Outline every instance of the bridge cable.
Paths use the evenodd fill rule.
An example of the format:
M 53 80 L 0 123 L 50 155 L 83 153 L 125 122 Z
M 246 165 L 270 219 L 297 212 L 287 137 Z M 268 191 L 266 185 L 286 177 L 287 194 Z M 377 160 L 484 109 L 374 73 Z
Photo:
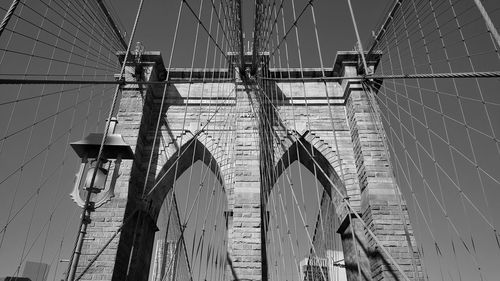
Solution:
M 47 240 L 48 235 L 51 225 L 53 215 L 57 207 L 61 202 L 63 197 L 61 196 L 60 198 L 53 208 L 53 210 L 50 215 L 48 221 L 48 225 L 45 239 L 42 248 L 39 261 L 41 262 L 45 251 Z M 41 183 L 47 165 L 49 153 L 49 150 L 47 150 L 43 161 L 42 168 L 40 171 L 39 182 Z M 53 138 L 57 120 L 58 115 L 53 119 L 50 132 L 49 143 L 51 142 Z M 61 103 L 62 93 L 60 93 L 58 99 L 57 106 L 57 110 L 59 110 Z M 37 191 L 37 195 L 36 199 L 35 206 L 37 206 L 39 196 L 39 191 Z M 64 160 L 68 147 L 66 145 L 63 158 Z M 73 116 L 72 120 L 74 120 L 76 109 L 74 109 Z M 42 87 L 42 92 L 45 92 L 45 87 L 46 86 Z M 47 72 L 49 72 L 52 64 L 50 64 Z M 59 174 L 59 179 L 61 179 L 61 170 Z M 68 71 L 68 66 L 64 72 L 67 73 Z M 58 190 L 61 190 L 61 185 L 59 185 Z M 22 262 L 20 262 L 18 269 L 20 267 Z M 91 40 L 89 40 L 89 45 L 90 47 Z M 54 54 L 55 50 L 53 50 L 52 57 Z M 35 211 L 36 207 L 34 207 L 33 211 Z M 70 57 L 68 60 L 71 60 L 71 55 Z M 78 95 L 76 99 L 78 101 Z M 85 60 L 85 65 L 87 62 Z M 33 218 L 34 212 L 32 216 Z M 63 86 L 60 87 L 63 88 Z M 17 276 L 17 271 L 16 274 Z
M 38 203 L 39 193 L 37 192 L 35 197 L 35 201 L 28 225 L 27 232 L 24 241 L 24 245 L 21 253 L 20 260 L 19 264 L 15 273 L 15 276 L 17 276 L 23 259 L 28 241 L 29 236 L 33 222 L 34 215 L 37 208 Z M 7 223 L 9 222 L 12 209 L 17 196 L 17 193 L 20 188 L 22 177 L 24 171 L 22 168 L 19 173 L 18 179 L 15 186 L 15 190 L 12 202 L 9 208 L 9 212 L 6 225 L 4 227 L 5 230 L 2 234 L 2 238 L 0 241 L 0 248 L 2 245 L 5 237 L 5 233 L 7 228 Z M 29 148 L 32 140 L 33 132 L 33 128 L 31 125 L 28 139 L 28 143 L 26 147 L 23 155 L 24 155 L 21 162 L 25 162 L 28 155 Z M 38 117 L 41 101 L 39 98 L 36 108 L 34 116 L 35 122 Z M 2 147 L 0 147 L 0 154 L 2 153 L 2 149 L 5 142 L 5 136 L 2 140 Z M 10 126 L 12 118 L 12 113 L 11 116 L 6 132 L 6 134 Z M 32 54 L 33 54 L 37 45 L 36 41 L 32 49 Z M 41 170 L 42 174 L 45 169 L 46 161 L 45 161 Z M 31 57 L 25 70 L 27 71 L 28 67 L 31 62 Z M 51 65 L 49 65 L 47 72 L 49 73 Z M 40 35 L 40 31 L 38 31 L 37 36 L 38 38 Z M 45 18 L 47 14 L 47 10 L 45 10 Z M 42 20 L 41 27 L 45 23 Z M 18 92 L 18 96 L 21 89 L 21 87 Z M 50 138 L 52 140 L 52 134 Z M 52 57 L 54 54 L 52 52 Z
M 348 207 L 359 220 L 361 224 L 368 233 L 378 245 L 380 245 L 381 250 L 384 252 L 393 264 L 402 275 L 405 280 L 409 281 L 409 279 L 401 268 L 399 264 L 396 263 L 394 259 L 376 236 L 368 226 L 354 210 L 350 203 L 343 196 L 342 200 L 346 207 Z M 327 178 L 327 179 L 338 194 L 342 196 L 342 193 L 340 191 L 335 185 L 332 181 L 327 175 L 326 173 L 308 151 L 306 149 L 306 152 L 314 163 L 318 168 Z M 297 133 L 292 134 L 298 141 L 301 137 L 296 136 Z M 305 149 L 304 145 L 299 141 L 297 142 Z M 263 97 L 269 98 L 265 93 Z M 296 197 L 293 198 L 296 200 Z M 294 194 L 292 191 L 292 195 Z M 303 221 L 303 217 L 301 217 Z M 270 104 L 273 106 L 275 105 Z M 300 214 L 300 209 L 299 212 Z

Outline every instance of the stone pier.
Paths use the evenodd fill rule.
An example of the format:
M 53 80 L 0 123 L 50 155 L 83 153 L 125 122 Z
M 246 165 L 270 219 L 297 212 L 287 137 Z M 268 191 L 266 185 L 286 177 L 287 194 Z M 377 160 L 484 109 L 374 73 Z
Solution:
M 90 270 L 83 276 L 81 280 L 147 281 L 153 252 L 157 218 L 176 179 L 193 164 L 193 159 L 202 161 L 210 168 L 226 191 L 228 204 L 226 212 L 228 237 L 228 253 L 233 269 L 227 268 L 226 280 L 234 280 L 233 270 L 241 280 L 268 280 L 265 245 L 266 227 L 266 200 L 276 180 L 291 163 L 299 161 L 312 172 L 317 163 L 323 171 L 316 173 L 336 211 L 330 215 L 342 225 L 338 230 L 342 238 L 349 281 L 403 280 L 400 274 L 364 228 L 363 224 L 368 226 L 409 276 L 418 280 L 422 279 L 420 264 L 404 200 L 400 201 L 384 144 L 383 131 L 377 130 L 378 122 L 371 112 L 366 89 L 359 80 L 348 79 L 358 75 L 359 55 L 355 52 L 338 52 L 334 69 L 326 70 L 326 76 L 347 77 L 341 81 L 325 82 L 309 78 L 321 78 L 322 72 L 318 69 L 260 69 L 272 77 L 289 79 L 256 85 L 254 80 L 248 78 L 232 81 L 218 79 L 229 77 L 233 69 L 202 70 L 174 69 L 169 76 L 171 80 L 163 99 L 163 85 L 127 84 L 122 90 L 118 113 L 118 124 L 116 130 L 134 148 L 135 161 L 123 161 L 120 175 L 115 188 L 115 196 L 93 214 L 81 260 L 80 271 L 111 237 L 115 237 Z M 162 81 L 167 76 L 161 55 L 157 52 L 147 52 L 126 62 L 126 81 Z M 376 68 L 380 55 L 375 53 L 367 58 L 370 68 Z M 159 115 L 161 120 L 159 134 L 154 134 Z M 343 201 L 348 198 L 353 210 L 348 209 Z M 168 169 L 175 163 L 179 163 L 177 169 Z M 190 83 L 185 83 L 190 75 L 194 80 Z M 141 200 L 144 193 L 149 194 L 146 200 Z M 148 174 L 151 151 L 153 156 Z M 358 219 L 353 213 L 357 213 L 363 220 Z M 302 73 L 307 80 L 300 80 Z

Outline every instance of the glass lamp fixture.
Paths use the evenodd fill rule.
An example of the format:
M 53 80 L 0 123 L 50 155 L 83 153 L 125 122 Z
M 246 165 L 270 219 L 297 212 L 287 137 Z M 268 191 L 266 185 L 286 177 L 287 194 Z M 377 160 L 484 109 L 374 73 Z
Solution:
M 93 188 L 101 190 L 105 189 L 105 185 L 108 173 L 108 170 L 105 169 L 101 167 L 97 168 L 95 167 L 91 167 L 87 172 L 85 181 L 84 186 L 88 190 L 91 186 L 93 174 L 94 174 L 96 169 L 97 169 L 96 175 L 94 181 Z

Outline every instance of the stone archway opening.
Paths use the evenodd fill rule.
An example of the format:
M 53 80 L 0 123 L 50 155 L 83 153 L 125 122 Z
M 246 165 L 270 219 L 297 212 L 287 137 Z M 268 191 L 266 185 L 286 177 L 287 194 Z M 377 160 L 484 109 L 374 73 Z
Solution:
M 266 240 L 267 247 L 269 280 L 311 280 L 346 280 L 346 272 L 343 268 L 343 254 L 341 236 L 336 232 L 340 224 L 334 205 L 317 175 L 298 160 L 296 160 L 287 166 L 276 181 L 269 195 L 266 208 L 268 215 L 268 222 Z
M 178 177 L 173 186 L 165 197 L 158 213 L 157 224 L 158 230 L 155 234 L 154 243 L 149 270 L 149 281 L 176 280 L 191 280 L 190 278 L 202 280 L 219 280 L 219 276 L 214 273 L 221 270 L 222 265 L 219 260 L 224 257 L 227 246 L 226 218 L 225 213 L 227 209 L 227 196 L 224 189 L 217 176 L 203 161 L 199 160 L 188 168 Z
M 295 256 L 295 264 L 298 279 L 329 280 L 336 278 L 335 280 L 371 280 L 370 257 L 371 250 L 368 246 L 365 231 L 346 206 L 345 199 L 349 195 L 345 185 L 334 167 L 335 159 L 328 156 L 332 150 L 324 146 L 324 142 L 309 142 L 311 135 L 307 132 L 302 136 L 290 144 L 275 166 L 275 174 L 278 179 L 285 177 L 289 187 L 289 192 L 292 196 L 293 202 L 296 206 L 301 204 L 299 198 L 292 188 L 296 186 L 290 179 L 298 175 L 300 192 L 309 195 L 314 192 L 305 192 L 303 174 L 307 171 L 312 175 L 309 185 L 309 191 L 316 191 L 316 200 L 315 204 L 319 207 L 315 214 L 314 233 L 302 230 L 306 235 L 309 251 L 303 258 Z M 302 222 L 302 229 L 312 228 L 298 208 L 296 213 L 292 212 L 293 220 Z M 287 235 L 291 236 L 292 231 L 300 234 L 300 227 L 292 230 L 287 229 Z M 299 165 L 298 172 L 288 172 L 294 165 Z M 306 199 L 305 195 L 301 199 L 306 213 Z M 295 244 L 300 245 L 299 241 L 296 237 Z M 287 268 L 286 264 L 282 267 Z

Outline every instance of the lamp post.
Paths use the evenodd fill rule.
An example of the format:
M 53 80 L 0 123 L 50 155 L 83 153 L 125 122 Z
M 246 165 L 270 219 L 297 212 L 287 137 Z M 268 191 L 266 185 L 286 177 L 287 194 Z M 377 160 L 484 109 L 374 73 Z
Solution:
M 134 159 L 134 155 L 130 146 L 126 144 L 121 135 L 117 134 L 110 134 L 105 136 L 102 134 L 92 133 L 82 140 L 70 144 L 72 148 L 82 160 L 73 191 L 70 195 L 77 205 L 83 208 L 77 238 L 70 261 L 68 273 L 66 280 L 73 281 L 75 277 L 88 225 L 91 221 L 90 217 L 92 212 L 97 208 L 109 200 L 114 196 L 114 189 L 120 165 L 122 159 Z M 106 183 L 109 171 L 102 167 L 109 159 L 116 159 L 111 182 L 106 190 Z M 105 137 L 104 146 L 101 154 L 101 158 L 97 159 L 103 137 Z M 90 161 L 94 164 L 87 170 L 88 159 L 94 159 Z M 92 194 L 100 194 L 98 198 L 92 198 Z M 86 169 L 85 179 L 82 177 Z

